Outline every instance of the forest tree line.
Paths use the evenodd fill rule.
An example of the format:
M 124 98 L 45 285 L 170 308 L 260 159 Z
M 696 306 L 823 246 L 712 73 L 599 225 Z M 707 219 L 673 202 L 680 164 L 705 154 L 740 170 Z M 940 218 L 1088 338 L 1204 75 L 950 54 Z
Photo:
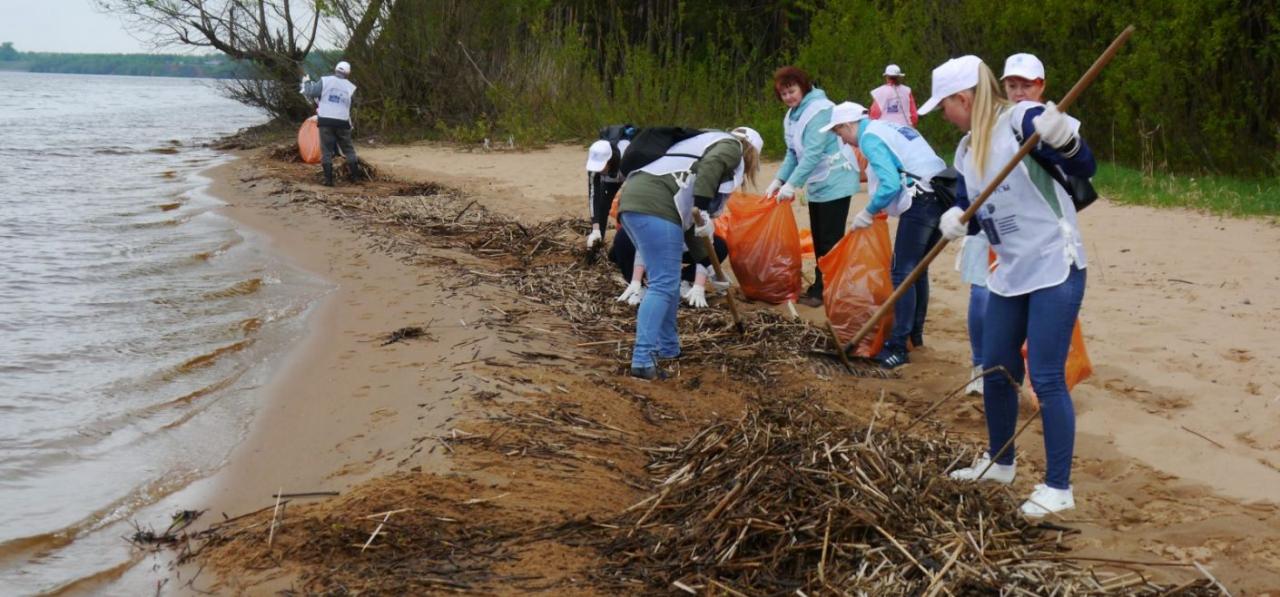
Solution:
M 975 0 L 639 0 L 398 0 L 387 3 L 378 36 L 346 57 L 355 63 L 362 122 L 391 135 L 433 135 L 465 140 L 511 135 L 527 141 L 588 138 L 603 124 L 621 122 L 725 127 L 749 123 L 762 131 L 777 156 L 783 109 L 772 94 L 770 75 L 779 66 L 793 63 L 809 71 L 834 101 L 849 99 L 866 104 L 887 63 L 901 65 L 921 104 L 928 95 L 930 70 L 950 57 L 972 53 L 983 57 L 998 75 L 1008 54 L 1031 51 L 1046 64 L 1048 97 L 1061 97 L 1123 27 L 1133 22 L 1139 32 L 1073 109 L 1086 124 L 1085 133 L 1100 157 L 1148 170 L 1270 175 L 1280 172 L 1280 14 L 1273 0 L 1142 0 L 1126 3 L 1091 0 L 1046 0 L 1034 3 L 997 3 Z M 920 129 L 940 150 L 949 151 L 958 139 L 953 128 L 934 115 L 920 119 Z

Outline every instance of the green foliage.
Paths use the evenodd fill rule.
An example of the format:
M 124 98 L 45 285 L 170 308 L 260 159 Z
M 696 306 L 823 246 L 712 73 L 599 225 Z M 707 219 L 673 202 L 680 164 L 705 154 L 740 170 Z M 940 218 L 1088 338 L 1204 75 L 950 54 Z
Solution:
M 75 53 L 21 52 L 15 49 L 11 43 L 5 42 L 0 48 L 0 61 L 22 62 L 25 69 L 34 72 L 57 73 L 219 78 L 238 78 L 248 76 L 251 71 L 246 65 L 220 55 L 130 54 L 97 54 Z
M 377 40 L 360 57 L 361 110 L 371 110 L 378 125 L 389 133 L 426 129 L 433 134 L 502 138 L 511 135 L 524 142 L 589 138 L 603 124 L 622 122 L 720 127 L 753 124 L 766 138 L 766 154 L 780 155 L 782 107 L 770 93 L 771 71 L 792 62 L 810 71 L 832 99 L 867 102 L 885 64 L 901 65 L 921 104 L 928 95 L 930 71 L 947 58 L 970 53 L 982 56 L 997 73 L 1010 53 L 1032 51 L 1046 63 L 1049 98 L 1060 98 L 1125 24 L 1136 23 L 1140 31 L 1073 110 L 1086 124 L 1085 135 L 1099 156 L 1152 173 L 1159 171 L 1280 174 L 1280 15 L 1273 3 L 1244 0 L 1142 0 L 1125 4 L 1100 0 L 1047 0 L 1036 3 L 997 3 L 974 0 L 741 0 L 731 3 L 702 0 L 511 0 L 500 2 L 453 0 L 398 0 Z M 960 134 L 938 116 L 922 117 L 920 129 L 940 152 L 952 149 Z
M 0 61 L 15 61 L 19 59 L 19 54 L 14 47 L 12 42 L 4 42 L 0 44 Z
M 1197 209 L 1220 215 L 1239 216 L 1280 216 L 1280 177 L 1254 180 L 1219 175 L 1195 176 L 1164 174 L 1152 176 L 1135 169 L 1104 162 L 1100 164 L 1094 182 L 1101 195 L 1109 200 L 1124 204 Z

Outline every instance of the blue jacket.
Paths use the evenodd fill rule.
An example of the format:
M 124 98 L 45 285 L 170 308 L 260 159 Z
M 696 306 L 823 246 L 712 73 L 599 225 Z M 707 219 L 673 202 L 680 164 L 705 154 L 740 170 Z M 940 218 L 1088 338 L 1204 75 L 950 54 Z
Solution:
M 822 181 L 808 183 L 808 179 L 820 162 L 840 153 L 840 142 L 837 136 L 819 130 L 830 122 L 831 110 L 826 108 L 809 121 L 801 137 L 804 148 L 804 160 L 798 160 L 794 151 L 789 148 L 776 178 L 797 187 L 807 185 L 808 201 L 820 203 L 850 196 L 859 192 L 859 178 L 855 165 L 843 157 L 839 157 L 832 163 L 828 177 Z M 790 118 L 793 122 L 798 121 L 810 102 L 827 97 L 823 90 L 814 87 L 785 118 Z

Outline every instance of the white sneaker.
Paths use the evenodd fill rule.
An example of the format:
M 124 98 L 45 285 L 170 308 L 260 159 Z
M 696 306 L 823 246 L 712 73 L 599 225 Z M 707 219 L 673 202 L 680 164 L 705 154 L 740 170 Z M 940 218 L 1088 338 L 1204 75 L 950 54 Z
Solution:
M 1007 485 L 1012 483 L 1016 474 L 1016 463 L 1009 465 L 994 464 L 987 468 L 992 462 L 988 453 L 984 452 L 971 467 L 953 470 L 949 475 L 951 479 L 962 481 L 991 481 Z M 979 476 L 986 469 L 985 475 Z
M 1041 518 L 1048 514 L 1055 513 L 1074 508 L 1073 494 L 1071 489 L 1055 489 L 1043 484 L 1037 484 L 1029 499 L 1021 505 L 1021 511 L 1024 516 L 1035 518 Z
M 983 380 L 982 373 L 984 368 L 980 365 L 972 367 L 971 374 L 973 378 L 966 387 L 966 394 L 972 396 L 983 396 Z
M 626 301 L 629 306 L 638 306 L 642 301 L 646 291 L 646 288 L 642 288 L 631 295 Z

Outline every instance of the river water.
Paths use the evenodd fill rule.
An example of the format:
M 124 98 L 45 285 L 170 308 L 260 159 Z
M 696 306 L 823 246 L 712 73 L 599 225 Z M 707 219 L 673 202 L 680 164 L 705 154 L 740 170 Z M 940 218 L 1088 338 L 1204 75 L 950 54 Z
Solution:
M 88 590 L 153 557 L 133 549 L 125 540 L 135 520 L 156 520 L 166 497 L 217 470 L 247 431 L 262 386 L 281 355 L 302 336 L 307 310 L 332 287 L 267 251 L 265 241 L 215 211 L 223 203 L 203 192 L 208 182 L 199 173 L 230 158 L 203 145 L 218 137 L 266 120 L 265 114 L 222 97 L 214 82 L 185 79 L 65 75 L 0 72 L 0 381 L 0 586 L 6 595 Z

